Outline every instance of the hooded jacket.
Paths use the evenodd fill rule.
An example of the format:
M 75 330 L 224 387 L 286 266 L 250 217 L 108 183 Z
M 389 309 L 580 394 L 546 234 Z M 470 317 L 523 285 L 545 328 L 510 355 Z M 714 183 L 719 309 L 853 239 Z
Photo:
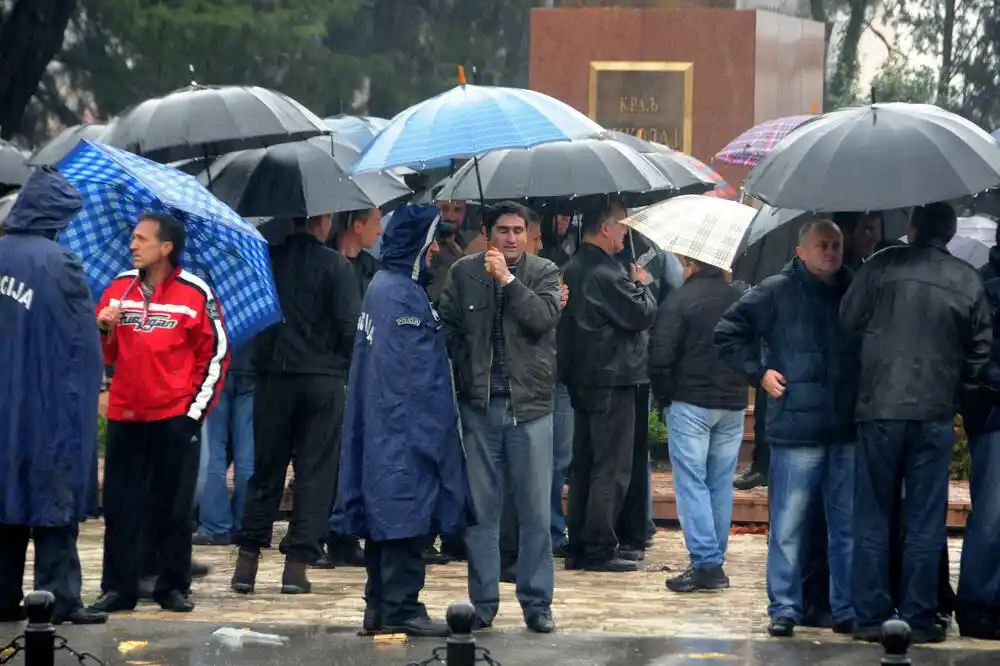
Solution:
M 453 534 L 464 528 L 470 517 L 464 453 L 458 431 L 458 417 L 444 333 L 423 286 L 430 278 L 426 251 L 434 241 L 439 210 L 436 206 L 406 206 L 395 213 L 393 224 L 383 233 L 382 268 L 373 279 L 364 297 L 351 365 L 342 441 L 338 496 L 330 523 L 333 531 L 380 541 L 416 537 L 436 533 Z
M 98 333 L 93 314 L 94 306 L 79 258 L 51 238 L 66 228 L 82 205 L 79 193 L 52 167 L 41 167 L 26 182 L 6 222 L 6 235 L 0 238 L 0 444 L 0 523 L 41 527 L 64 526 L 85 519 L 96 495 L 97 467 L 97 410 L 102 368 Z

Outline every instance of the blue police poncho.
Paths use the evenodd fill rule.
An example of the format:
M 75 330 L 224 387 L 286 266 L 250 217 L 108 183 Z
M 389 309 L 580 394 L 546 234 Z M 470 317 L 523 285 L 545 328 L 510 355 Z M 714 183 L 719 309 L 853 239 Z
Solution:
M 37 170 L 24 186 L 5 224 L 6 235 L 0 238 L 0 444 L 0 523 L 41 527 L 63 526 L 85 519 L 96 495 L 98 397 L 103 367 L 93 303 L 79 258 L 51 238 L 67 227 L 82 204 L 79 194 L 55 169 L 47 167 Z
M 382 243 L 382 269 L 375 275 L 364 297 L 351 368 L 342 442 L 338 497 L 330 523 L 333 531 L 379 541 L 409 538 L 437 533 L 450 534 L 462 531 L 471 515 L 464 455 L 458 428 L 458 416 L 444 334 L 423 287 L 429 278 L 425 255 L 435 236 L 439 209 L 434 206 L 408 206 L 397 211 Z

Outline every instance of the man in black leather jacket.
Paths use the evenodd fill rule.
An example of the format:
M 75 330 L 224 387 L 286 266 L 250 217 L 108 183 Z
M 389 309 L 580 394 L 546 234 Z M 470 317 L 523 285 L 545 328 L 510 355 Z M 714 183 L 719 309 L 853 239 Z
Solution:
M 621 223 L 626 211 L 619 202 L 605 202 L 586 211 L 581 221 L 582 245 L 564 269 L 564 280 L 569 290 L 569 301 L 557 329 L 559 378 L 568 387 L 575 412 L 573 463 L 571 471 L 568 526 L 570 555 L 565 566 L 600 571 L 630 571 L 636 568 L 635 562 L 620 558 L 615 527 L 628 488 L 632 465 L 637 385 L 648 384 L 648 332 L 655 321 L 657 305 L 645 270 L 633 264 L 629 272 L 614 257 L 623 247 L 626 228 Z
M 894 614 L 889 582 L 888 549 L 889 518 L 900 474 L 905 486 L 904 508 L 907 526 L 899 615 L 911 625 L 915 642 L 941 642 L 945 630 L 934 622 L 938 604 L 938 562 L 945 537 L 949 465 L 955 437 L 953 423 L 962 390 L 974 390 L 989 359 L 992 336 L 991 317 L 982 279 L 971 265 L 950 255 L 946 248 L 956 231 L 956 214 L 948 203 L 936 203 L 917 208 L 911 217 L 910 246 L 886 248 L 864 264 L 843 300 L 840 313 L 845 333 L 861 337 L 861 367 L 856 414 L 860 433 L 856 464 L 855 505 L 866 509 L 854 512 L 855 542 L 853 596 L 858 625 L 856 638 L 878 641 L 880 625 Z

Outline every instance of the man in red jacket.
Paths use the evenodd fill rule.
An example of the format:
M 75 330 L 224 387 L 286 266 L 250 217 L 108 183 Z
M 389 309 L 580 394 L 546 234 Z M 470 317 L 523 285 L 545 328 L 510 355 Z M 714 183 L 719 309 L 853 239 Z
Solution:
M 105 364 L 116 366 L 109 393 L 103 503 L 106 522 L 101 596 L 92 607 L 108 612 L 133 610 L 138 598 L 142 529 L 149 514 L 156 533 L 146 536 L 158 540 L 161 566 L 153 597 L 165 611 L 190 612 L 194 606 L 189 598 L 192 548 L 190 519 L 199 459 L 196 435 L 224 383 L 229 349 L 219 305 L 207 283 L 180 268 L 179 262 L 185 239 L 184 224 L 169 215 L 143 214 L 134 231 L 131 247 L 135 269 L 120 274 L 105 291 L 97 310 Z

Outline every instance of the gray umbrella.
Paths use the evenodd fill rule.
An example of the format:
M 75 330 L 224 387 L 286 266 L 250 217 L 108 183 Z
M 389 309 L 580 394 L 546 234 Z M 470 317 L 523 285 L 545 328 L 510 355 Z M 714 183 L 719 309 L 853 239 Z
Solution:
M 25 183 L 31 172 L 24 154 L 13 145 L 0 139 L 0 193 L 4 188 L 19 187 Z
M 990 135 L 968 120 L 932 105 L 897 103 L 887 103 L 844 109 L 825 114 L 799 127 L 785 137 L 749 174 L 745 187 L 748 193 L 774 206 L 820 212 L 849 211 L 861 212 L 901 208 L 954 199 L 1000 185 L 1000 148 Z
M 622 132 L 612 131 L 611 136 L 616 140 L 626 144 L 641 154 L 649 161 L 669 180 L 674 183 L 679 192 L 685 194 L 703 193 L 715 189 L 716 185 L 709 177 L 692 166 L 690 162 L 678 158 L 679 153 L 662 144 L 650 142 Z
M 216 87 L 192 86 L 171 93 L 165 96 L 144 101 L 121 116 L 103 139 L 104 143 L 131 151 L 157 161 L 166 163 L 193 157 L 205 157 L 306 139 L 331 132 L 321 119 L 295 100 L 273 90 L 251 86 L 232 86 Z
M 106 124 L 80 124 L 66 128 L 50 139 L 32 153 L 28 161 L 29 165 L 54 165 L 73 150 L 81 140 L 100 141 L 107 128 Z
M 640 193 L 675 190 L 675 186 L 636 151 L 622 143 L 611 139 L 588 138 L 538 145 L 531 148 L 492 151 L 478 159 L 478 174 L 475 160 L 468 162 L 459 169 L 436 197 L 445 200 L 475 200 L 481 197 L 488 200 L 568 197 L 614 193 Z
M 206 185 L 211 180 L 212 193 L 245 217 L 300 217 L 377 207 L 412 193 L 396 176 L 376 172 L 351 175 L 338 163 L 330 137 L 315 137 L 308 140 L 227 154 L 214 161 L 198 178 Z

